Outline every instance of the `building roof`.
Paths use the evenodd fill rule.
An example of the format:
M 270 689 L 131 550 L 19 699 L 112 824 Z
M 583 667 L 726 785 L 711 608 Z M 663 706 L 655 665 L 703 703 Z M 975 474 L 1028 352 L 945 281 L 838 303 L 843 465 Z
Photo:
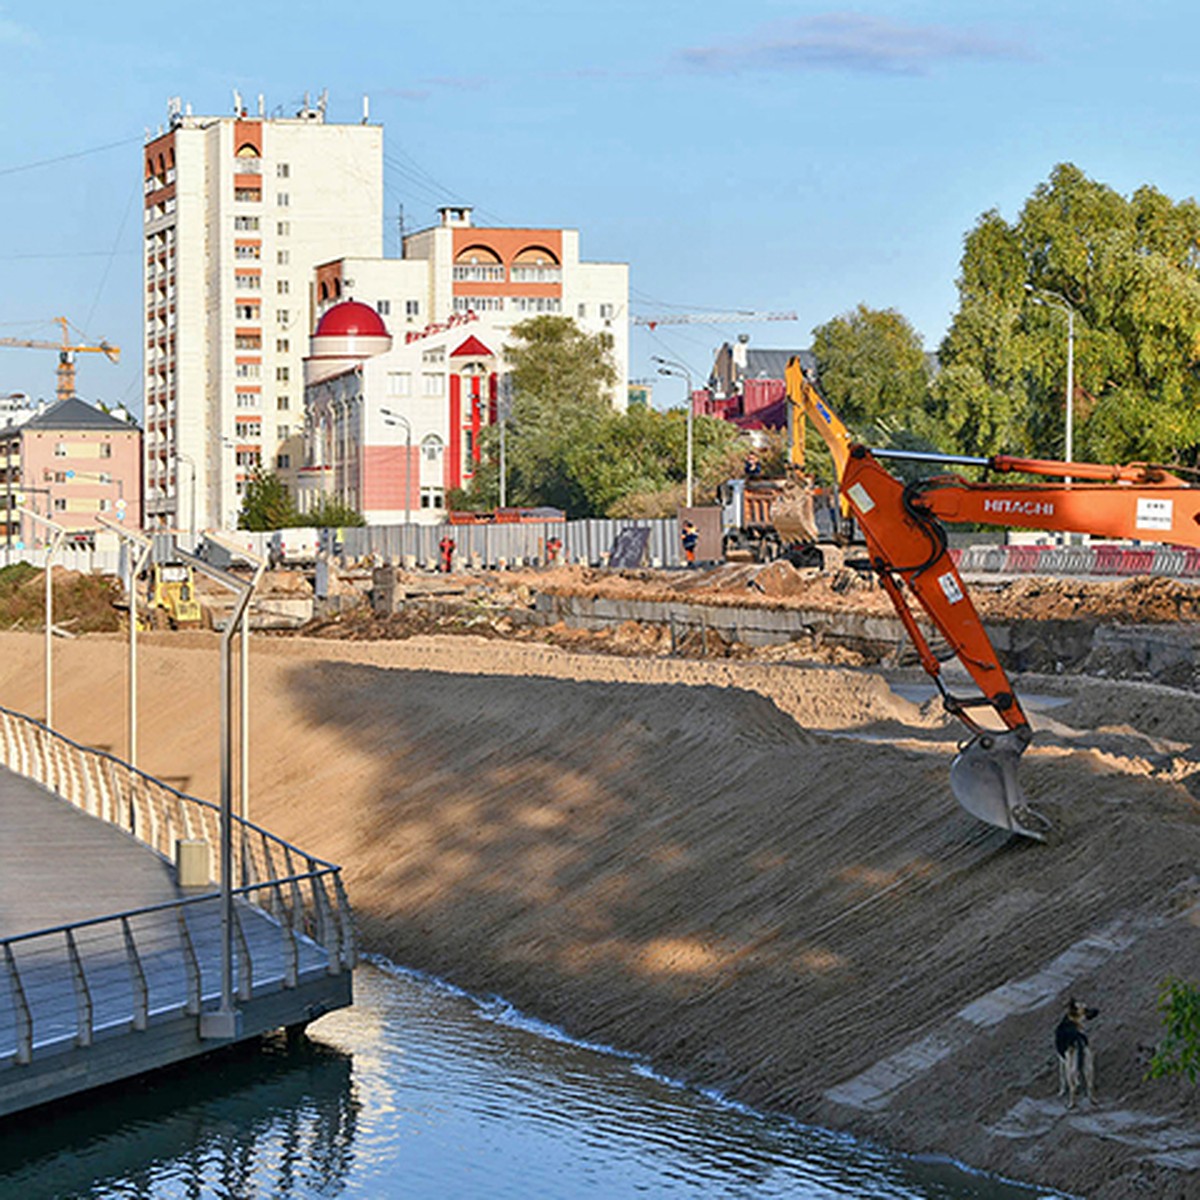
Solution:
M 390 337 L 389 332 L 383 319 L 373 308 L 359 301 L 348 300 L 337 304 L 327 310 L 319 321 L 313 337 Z
M 473 335 L 451 352 L 451 357 L 492 357 L 493 353 L 486 345 Z
M 25 422 L 20 428 L 24 430 L 93 430 L 111 432 L 120 431 L 137 432 L 138 428 L 135 424 L 115 417 L 76 397 L 72 397 L 52 404 L 43 412 Z
M 746 366 L 740 373 L 741 379 L 770 379 L 781 380 L 785 379 L 786 366 L 792 357 L 799 357 L 803 370 L 810 371 L 816 370 L 816 360 L 811 350 L 796 350 L 747 348 Z

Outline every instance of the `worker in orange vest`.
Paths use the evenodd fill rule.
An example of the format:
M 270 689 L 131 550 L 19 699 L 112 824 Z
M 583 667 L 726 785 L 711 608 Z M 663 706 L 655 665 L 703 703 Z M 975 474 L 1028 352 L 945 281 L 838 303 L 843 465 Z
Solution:
M 446 535 L 439 543 L 439 547 L 441 563 L 441 571 L 444 573 L 450 573 L 452 569 L 452 562 L 456 545 L 455 541 Z

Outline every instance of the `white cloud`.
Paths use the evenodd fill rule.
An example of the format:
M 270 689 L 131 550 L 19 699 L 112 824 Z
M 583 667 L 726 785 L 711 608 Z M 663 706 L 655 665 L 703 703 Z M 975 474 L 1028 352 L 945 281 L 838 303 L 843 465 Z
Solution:
M 692 69 L 715 73 L 731 73 L 750 70 L 797 72 L 821 69 L 893 74 L 923 75 L 939 64 L 964 60 L 987 61 L 1034 58 L 1028 48 L 974 29 L 963 29 L 942 25 L 901 25 L 879 17 L 849 12 L 832 12 L 769 26 L 753 37 L 726 44 L 685 49 L 679 57 Z

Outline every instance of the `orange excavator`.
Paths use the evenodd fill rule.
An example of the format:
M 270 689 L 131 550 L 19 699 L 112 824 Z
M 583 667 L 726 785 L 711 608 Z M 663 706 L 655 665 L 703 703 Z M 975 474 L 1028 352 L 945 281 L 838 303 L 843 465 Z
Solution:
M 1017 764 L 1032 738 L 1031 727 L 949 552 L 943 523 L 972 522 L 1200 547 L 1200 486 L 1158 465 L 1136 463 L 1123 466 L 997 456 L 985 458 L 870 449 L 856 442 L 823 401 L 795 358 L 787 368 L 787 393 L 827 441 L 838 465 L 840 492 L 851 508 L 866 541 L 870 562 L 948 711 L 962 721 L 970 735 L 951 765 L 951 788 L 962 807 L 985 823 L 1042 841 L 1048 824 L 1028 805 L 1017 782 Z M 910 598 L 919 606 L 980 689 L 979 697 L 953 696 L 941 675 L 941 666 L 917 620 Z M 889 458 L 987 469 L 992 472 L 1036 477 L 1012 482 L 971 481 L 954 474 L 940 474 L 909 484 L 896 477 L 882 463 Z M 999 719 L 1000 731 L 986 727 L 972 713 L 989 707 Z

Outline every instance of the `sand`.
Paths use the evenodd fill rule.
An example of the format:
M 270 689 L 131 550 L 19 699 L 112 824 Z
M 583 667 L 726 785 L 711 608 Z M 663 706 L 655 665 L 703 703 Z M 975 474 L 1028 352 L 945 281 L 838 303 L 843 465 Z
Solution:
M 1195 749 L 1200 699 L 1193 693 L 1084 680 L 1056 680 L 1072 701 L 1034 720 L 1039 734 L 1021 769 L 1030 800 L 1055 823 L 1048 845 L 1012 841 L 957 808 L 946 783 L 957 727 L 894 694 L 881 673 L 824 666 L 581 655 L 553 647 L 465 637 L 356 642 L 257 637 L 252 641 L 251 817 L 314 853 L 343 863 L 366 947 L 480 992 L 495 992 L 576 1034 L 644 1054 L 664 1070 L 759 1106 L 877 1139 L 901 1150 L 939 1153 L 1096 1200 L 1200 1195 L 1200 1136 L 1192 1087 L 1142 1079 L 1158 1031 L 1156 988 L 1172 972 L 1195 978 L 1200 901 L 1200 768 Z M 142 637 L 141 766 L 196 795 L 217 794 L 217 641 L 209 633 Z M 56 642 L 56 723 L 69 737 L 124 753 L 124 642 L 110 635 Z M 1070 993 L 1097 1006 L 1098 1103 L 1068 1114 L 1057 1098 L 1051 1032 Z M 0 704 L 38 715 L 41 709 L 41 638 L 12 632 L 0 636 Z

